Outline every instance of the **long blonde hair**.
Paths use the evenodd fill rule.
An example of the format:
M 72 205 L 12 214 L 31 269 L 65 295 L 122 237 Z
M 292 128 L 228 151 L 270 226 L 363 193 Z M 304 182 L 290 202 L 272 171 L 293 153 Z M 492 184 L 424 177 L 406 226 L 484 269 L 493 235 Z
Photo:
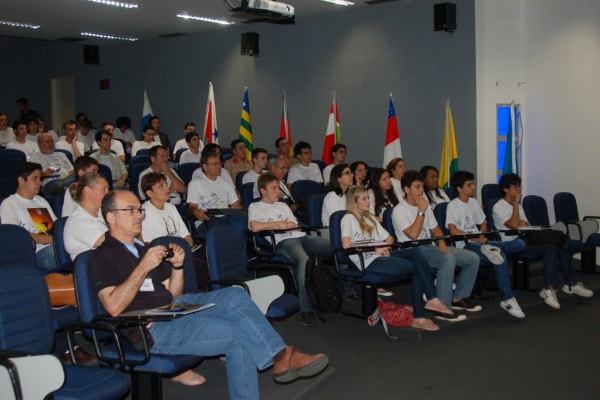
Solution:
M 346 207 L 347 211 L 355 217 L 359 224 L 361 231 L 369 234 L 372 234 L 377 224 L 377 221 L 373 215 L 368 211 L 362 212 L 358 210 L 357 203 L 358 198 L 363 194 L 366 193 L 368 194 L 368 189 L 363 186 L 354 186 L 349 189 L 346 194 Z M 371 224 L 368 223 L 367 220 L 371 222 Z

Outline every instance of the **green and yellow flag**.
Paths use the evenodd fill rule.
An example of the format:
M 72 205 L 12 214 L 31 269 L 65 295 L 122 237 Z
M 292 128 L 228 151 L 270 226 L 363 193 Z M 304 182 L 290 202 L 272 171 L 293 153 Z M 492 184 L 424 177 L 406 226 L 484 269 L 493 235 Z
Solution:
M 239 138 L 243 141 L 246 146 L 246 158 L 249 162 L 252 159 L 251 154 L 253 150 L 253 141 L 250 111 L 248 96 L 248 91 L 247 86 L 245 89 L 241 117 L 240 131 Z
M 452 115 L 448 98 L 446 105 L 444 136 L 443 145 L 439 175 L 439 186 L 445 190 L 449 187 L 451 175 L 459 170 L 458 158 L 458 154 L 456 145 L 455 134 Z

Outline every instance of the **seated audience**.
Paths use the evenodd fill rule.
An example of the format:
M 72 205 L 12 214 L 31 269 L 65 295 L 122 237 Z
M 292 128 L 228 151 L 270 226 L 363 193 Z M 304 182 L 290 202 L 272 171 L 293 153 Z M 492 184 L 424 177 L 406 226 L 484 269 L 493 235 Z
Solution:
M 242 180 L 242 184 L 250 183 L 254 183 L 256 188 L 256 182 L 259 176 L 264 172 L 267 167 L 268 159 L 268 153 L 265 149 L 259 148 L 255 148 L 252 152 L 252 169 L 244 174 Z M 257 192 L 254 197 L 259 197 Z
M 564 283 L 562 290 L 568 294 L 576 294 L 583 297 L 593 297 L 593 292 L 585 287 L 578 279 L 572 261 L 572 254 L 567 248 L 553 244 L 535 244 L 527 243 L 522 254 L 532 255 L 543 259 L 544 288 L 538 293 L 546 304 L 556 309 L 560 309 L 560 304 L 557 297 L 557 264 L 563 275 Z M 521 198 L 521 178 L 513 172 L 502 176 L 499 183 L 503 198 L 496 203 L 493 208 L 494 223 L 497 229 L 506 230 L 517 230 L 521 227 L 529 226 L 528 222 L 523 209 L 519 202 Z M 516 240 L 516 236 L 511 236 L 501 233 L 502 241 Z
M 141 198 L 145 199 L 146 197 L 144 193 L 141 189 L 141 181 L 144 176 L 145 175 L 151 172 L 161 173 L 165 175 L 171 191 L 170 199 L 170 203 L 176 205 L 181 203 L 181 195 L 185 190 L 186 188 L 184 183 L 173 169 L 169 167 L 168 150 L 161 146 L 158 145 L 151 148 L 149 152 L 151 163 L 149 167 L 140 173 L 138 187 L 138 192 Z
M 398 157 L 393 159 L 387 164 L 386 169 L 390 176 L 392 185 L 396 195 L 398 199 L 402 198 L 404 193 L 401 186 L 401 180 L 406 168 L 405 167 L 405 161 L 401 158 Z
M 169 138 L 168 134 L 160 130 L 160 120 L 158 116 L 152 116 L 149 121 L 151 126 L 153 127 L 156 133 L 156 139 L 161 145 L 169 150 L 169 156 L 172 157 L 170 153 L 171 144 Z
M 322 226 L 328 227 L 331 214 L 337 211 L 346 210 L 346 193 L 352 185 L 353 177 L 350 167 L 346 164 L 340 164 L 335 166 L 330 172 L 331 179 L 328 186 L 329 191 L 325 197 L 323 202 L 322 213 Z
M 92 153 L 90 156 L 100 164 L 107 166 L 111 171 L 113 182 L 113 188 L 121 189 L 125 187 L 127 183 L 128 173 L 122 159 L 118 155 L 111 152 L 114 143 L 118 143 L 118 142 L 112 139 L 112 135 L 107 130 L 101 129 L 95 134 L 96 145 L 99 146 L 99 150 Z M 118 147 L 122 147 L 120 142 Z
M 86 251 L 97 248 L 105 240 L 106 224 L 100 212 L 102 201 L 104 197 L 108 192 L 108 183 L 102 175 L 95 173 L 90 173 L 82 176 L 73 190 L 73 196 L 78 206 L 74 212 L 68 218 L 64 230 L 64 235 L 65 248 L 73 261 L 80 254 Z
M 291 145 L 286 138 L 282 137 L 276 138 L 275 144 L 276 152 L 279 156 L 284 158 L 288 163 L 290 167 L 295 165 L 299 163 L 298 158 L 291 156 Z
M 38 195 L 41 187 L 42 167 L 39 163 L 26 162 L 19 165 L 16 170 L 17 192 L 5 199 L 0 206 L 0 220 L 2 224 L 9 224 L 18 225 L 26 229 L 30 234 L 35 244 L 37 267 L 47 272 L 57 267 L 56 263 L 51 228 L 56 218 L 49 203 L 42 197 Z
M 9 122 L 9 118 L 7 114 L 3 113 L 0 113 L 0 146 L 4 146 L 10 142 L 15 139 L 14 132 L 12 128 L 8 126 Z
M 276 382 L 290 382 L 301 377 L 305 378 L 319 373 L 325 369 L 328 363 L 327 357 L 322 354 L 311 356 L 285 344 L 243 289 L 227 288 L 207 293 L 183 294 L 184 280 L 183 264 L 186 252 L 175 244 L 168 245 L 174 254 L 164 262 L 168 249 L 164 246 L 148 247 L 134 237 L 140 234 L 143 211 L 137 198 L 132 192 L 114 191 L 105 196 L 102 205 L 102 214 L 109 227 L 105 242 L 96 250 L 90 259 L 89 272 L 92 285 L 97 290 L 99 299 L 108 314 L 115 317 L 124 312 L 163 306 L 172 303 L 216 303 L 215 307 L 168 321 L 155 321 L 148 328 L 153 341 L 151 353 L 176 354 L 187 354 L 201 356 L 225 355 L 230 398 L 239 399 L 259 399 L 259 389 L 256 369 L 261 370 L 273 365 L 273 375 Z M 154 289 L 151 293 L 143 289 L 149 285 Z
M 247 160 L 247 150 L 246 146 L 243 141 L 239 139 L 236 139 L 231 142 L 231 148 L 233 152 L 233 158 L 229 159 L 224 163 L 224 167 L 229 173 L 232 179 L 232 183 L 236 181 L 236 177 L 238 173 L 244 171 L 248 171 L 252 169 L 252 162 Z
M 398 276 L 399 279 L 414 274 L 411 291 L 414 317 L 412 327 L 436 332 L 440 328 L 428 319 L 424 318 L 424 309 L 440 313 L 453 314 L 437 297 L 426 261 L 419 248 L 413 248 L 391 251 L 389 247 L 377 247 L 371 252 L 362 252 L 364 268 L 380 273 Z M 346 207 L 348 212 L 341 221 L 342 241 L 342 246 L 347 249 L 355 242 L 370 240 L 380 243 L 394 244 L 394 240 L 369 211 L 370 207 L 370 202 L 367 189 L 363 187 L 353 187 L 348 191 L 346 199 Z M 359 254 L 354 254 L 349 256 L 352 262 L 357 266 L 361 266 Z M 423 298 L 424 293 L 429 300 L 425 302 Z
M 63 125 L 64 136 L 55 144 L 55 148 L 58 149 L 65 150 L 70 152 L 74 161 L 81 157 L 85 152 L 85 146 L 83 142 L 78 141 L 78 136 L 76 126 L 76 122 L 72 120 L 67 120 Z
M 298 210 L 298 206 L 291 194 L 291 192 L 285 182 L 285 177 L 289 171 L 289 163 L 284 157 L 278 156 L 271 156 L 268 161 L 267 166 L 267 172 L 275 176 L 279 180 L 280 194 L 280 200 L 286 203 L 294 213 Z M 260 191 L 259 193 L 257 182 L 255 182 L 253 193 L 254 198 L 260 198 L 261 196 Z
M 436 291 L 439 298 L 449 309 L 464 310 L 471 312 L 480 311 L 483 307 L 471 304 L 467 299 L 471 294 L 477 275 L 480 263 L 478 255 L 468 250 L 446 245 L 443 239 L 436 242 L 418 247 L 422 250 L 430 268 L 436 269 Z M 405 201 L 395 206 L 392 214 L 394 229 L 399 242 L 403 242 L 443 236 L 443 232 L 438 225 L 431 208 L 424 196 L 424 178 L 418 171 L 407 171 L 402 177 L 402 184 L 405 195 Z M 466 319 L 464 315 L 437 315 L 438 318 L 453 322 Z M 456 288 L 453 292 L 455 269 L 458 265 L 460 273 L 456 282 Z
M 333 161 L 333 163 L 325 167 L 322 174 L 323 176 L 323 181 L 326 187 L 329 183 L 331 171 L 335 165 L 339 165 L 345 163 L 347 155 L 347 147 L 343 144 L 335 144 L 331 149 L 331 154 Z
M 203 146 L 198 133 L 194 131 L 186 133 L 186 137 L 185 139 L 188 149 L 181 154 L 179 162 L 180 165 L 186 163 L 195 163 L 199 164 L 201 156 L 201 150 Z
M 210 153 L 216 153 L 221 161 L 222 157 L 222 152 L 221 148 L 218 144 L 212 143 L 208 143 L 210 144 L 205 145 L 201 152 L 201 158 Z M 232 181 L 231 176 L 227 170 L 221 167 L 220 177 L 231 184 L 235 189 L 235 183 Z M 192 180 L 199 178 L 204 174 L 202 167 L 196 169 L 192 175 Z
M 432 209 L 433 210 L 437 204 L 451 201 L 444 190 L 440 188 L 438 183 L 439 177 L 439 173 L 436 167 L 427 165 L 421 168 L 420 172 L 424 178 L 425 190 L 426 199 L 427 199 Z
M 267 173 L 258 177 L 257 184 L 261 194 L 261 201 L 252 203 L 248 211 L 248 227 L 254 233 L 267 230 L 282 229 L 288 230 L 283 233 L 276 233 L 274 237 L 276 248 L 276 253 L 286 257 L 294 264 L 294 273 L 297 286 L 300 305 L 300 316 L 302 324 L 306 326 L 312 326 L 316 323 L 305 288 L 305 278 L 306 264 L 309 259 L 309 254 L 319 257 L 330 257 L 330 247 L 328 238 L 308 236 L 304 232 L 292 229 L 298 227 L 298 223 L 289 207 L 284 203 L 279 201 L 280 195 L 279 182 L 277 178 L 271 174 Z M 268 236 L 266 239 L 270 241 Z
M 362 186 L 369 187 L 369 167 L 365 162 L 361 161 L 358 161 L 351 163 L 350 168 L 353 174 L 353 186 Z
M 194 122 L 189 122 L 184 125 L 184 138 L 177 141 L 174 147 L 173 153 L 173 160 L 177 162 L 177 152 L 181 149 L 185 149 L 189 148 L 186 137 L 188 132 L 196 131 Z M 202 152 L 204 145 L 201 139 L 199 142 L 199 151 Z
M 95 142 L 95 135 L 97 130 L 92 127 L 93 125 L 92 120 L 86 119 L 80 122 L 78 131 L 77 140 L 84 144 L 84 148 L 86 153 L 90 152 Z
M 111 140 L 110 146 L 109 150 L 114 152 L 124 164 L 125 161 L 125 150 L 122 143 L 118 140 Z M 105 130 L 109 135 L 112 139 L 114 134 L 114 125 L 105 121 L 101 126 L 101 130 Z M 92 147 L 92 151 L 98 150 L 99 148 L 98 140 L 96 138 L 97 134 L 96 132 L 95 141 Z
M 119 116 L 116 120 L 115 125 L 117 129 L 114 132 L 114 138 L 122 140 L 125 142 L 127 149 L 128 153 L 136 139 L 135 133 L 131 129 L 131 119 L 125 116 Z
M 27 140 L 27 125 L 24 121 L 20 120 L 13 121 L 13 130 L 15 135 L 15 139 L 8 143 L 6 146 L 7 149 L 14 149 L 22 151 L 26 156 L 28 161 L 32 154 L 39 151 L 39 147 L 37 143 Z
M 475 190 L 474 174 L 466 171 L 458 171 L 450 178 L 450 183 L 459 195 L 448 204 L 446 221 L 446 225 L 451 235 L 459 235 L 471 232 L 487 232 L 487 223 L 485 215 L 480 205 L 473 197 Z M 490 242 L 486 236 L 482 235 L 474 239 L 470 239 L 468 249 L 477 253 L 482 261 L 492 263 L 497 284 L 501 294 L 501 301 L 500 306 L 513 316 L 519 318 L 525 317 L 511 288 L 505 253 L 511 255 L 522 251 L 526 245 L 520 238 L 509 242 Z M 465 245 L 464 241 L 459 241 L 455 245 L 462 249 Z
M 155 129 L 150 125 L 146 125 L 143 129 L 143 139 L 140 141 L 135 141 L 131 148 L 131 157 L 137 155 L 138 151 L 144 149 L 149 149 L 157 145 L 161 145 L 160 141 L 157 141 L 157 133 Z
M 65 180 L 73 175 L 73 166 L 64 153 L 54 152 L 55 145 L 52 136 L 48 133 L 41 133 L 38 138 L 38 143 L 39 151 L 32 154 L 30 158 L 31 162 L 39 163 L 43 167 L 42 178 L 42 190 L 43 194 L 47 199 L 51 199 L 59 192 L 66 188 Z M 63 195 L 61 192 L 59 195 Z
M 323 183 L 323 178 L 319 167 L 316 163 L 312 163 L 312 149 L 310 144 L 301 140 L 294 147 L 295 156 L 299 159 L 300 162 L 292 167 L 289 172 L 287 182 L 288 188 L 290 188 L 294 182 L 301 180 L 312 180 L 319 183 Z
M 76 177 L 76 182 L 72 183 L 64 193 L 64 200 L 61 215 L 63 217 L 68 217 L 77 209 L 78 205 L 77 201 L 75 200 L 75 196 L 77 188 L 77 183 L 82 176 L 89 173 L 98 173 L 99 165 L 97 160 L 88 156 L 82 156 L 77 159 L 74 164 L 74 169 Z
M 403 197 L 398 198 L 394 189 L 393 188 L 389 173 L 383 169 L 376 169 L 372 174 L 370 178 L 369 192 L 369 196 L 371 207 L 370 212 L 374 215 L 378 222 L 381 222 L 383 214 L 386 209 L 395 207 L 398 203 L 403 201 Z

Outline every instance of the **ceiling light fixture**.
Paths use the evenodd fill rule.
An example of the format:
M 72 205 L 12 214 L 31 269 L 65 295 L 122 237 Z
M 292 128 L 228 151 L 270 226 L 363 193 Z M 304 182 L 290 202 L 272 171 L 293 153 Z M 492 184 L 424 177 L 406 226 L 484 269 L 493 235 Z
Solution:
M 354 5 L 354 3 L 349 1 L 343 0 L 322 0 L 322 1 L 345 6 Z
M 86 0 L 88 1 L 101 4 L 106 5 L 125 8 L 138 8 L 138 4 L 132 3 L 128 3 L 120 2 L 109 0 Z
M 86 32 L 82 32 L 81 35 L 105 39 L 118 40 L 131 41 L 135 41 L 139 40 L 137 38 L 127 37 L 123 37 L 111 35 L 102 34 Z
M 10 21 L 6 21 L 0 20 L 0 25 L 4 25 L 14 27 L 36 29 L 40 28 L 40 25 L 35 25 L 24 23 L 14 22 Z
M 223 25 L 231 25 L 235 23 L 233 22 L 229 22 L 229 21 L 214 19 L 212 18 L 193 16 L 187 14 L 181 13 L 176 15 L 178 16 L 177 17 L 185 19 L 190 19 L 207 22 L 215 23 Z

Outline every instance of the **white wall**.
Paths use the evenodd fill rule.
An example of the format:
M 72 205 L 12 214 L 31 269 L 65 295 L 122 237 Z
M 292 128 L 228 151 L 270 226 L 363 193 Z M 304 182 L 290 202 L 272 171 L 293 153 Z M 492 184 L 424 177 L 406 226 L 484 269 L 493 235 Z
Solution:
M 597 155 L 600 144 L 599 130 L 600 98 L 600 3 L 588 0 L 505 0 L 501 2 L 490 0 L 476 0 L 477 102 L 478 173 L 480 185 L 494 180 L 496 160 L 495 151 L 495 103 L 515 101 L 523 105 L 524 132 L 523 177 L 525 194 L 539 194 L 547 200 L 553 221 L 552 199 L 555 192 L 571 191 L 577 196 L 580 215 L 600 214 L 600 207 L 597 203 L 600 191 L 596 175 L 600 170 L 600 160 Z

